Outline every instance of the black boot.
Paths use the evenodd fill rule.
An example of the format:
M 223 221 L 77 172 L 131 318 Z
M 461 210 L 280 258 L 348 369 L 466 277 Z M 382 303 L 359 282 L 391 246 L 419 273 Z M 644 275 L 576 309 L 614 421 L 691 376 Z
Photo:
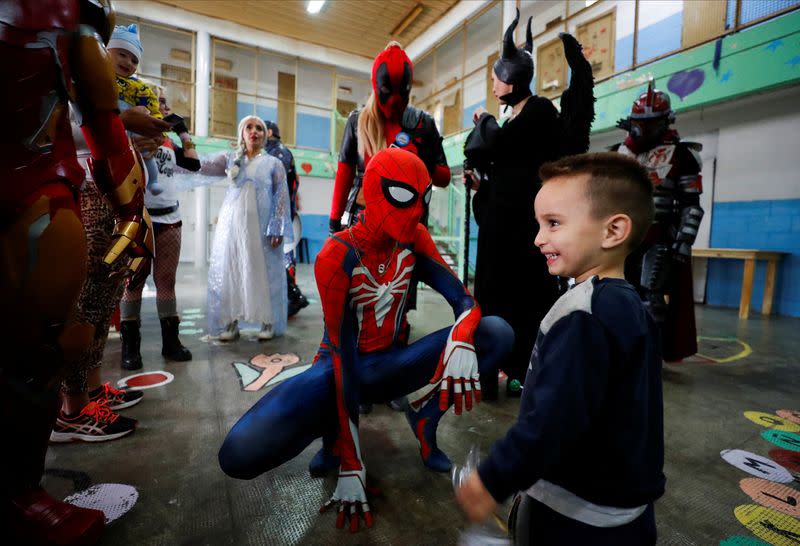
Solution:
M 160 319 L 162 338 L 162 355 L 166 358 L 173 361 L 188 361 L 192 359 L 192 354 L 186 347 L 182 345 L 178 337 L 178 333 L 179 317 L 174 316 Z
M 287 268 L 287 279 L 288 301 L 288 316 L 290 317 L 298 313 L 302 309 L 308 306 L 309 302 L 300 290 L 296 283 L 294 278 Z
M 137 318 L 136 320 L 125 320 L 120 323 L 120 333 L 122 341 L 122 353 L 121 368 L 128 370 L 137 370 L 143 367 L 140 351 L 141 336 L 140 333 L 140 322 Z

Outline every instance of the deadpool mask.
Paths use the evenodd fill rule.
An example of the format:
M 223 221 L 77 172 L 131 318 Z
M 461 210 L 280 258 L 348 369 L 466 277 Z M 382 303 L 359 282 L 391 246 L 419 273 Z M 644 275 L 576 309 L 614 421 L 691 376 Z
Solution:
M 372 69 L 372 84 L 378 107 L 386 119 L 399 120 L 408 105 L 413 76 L 413 67 L 412 63 L 404 51 L 398 45 L 392 45 L 380 53 L 375 59 Z

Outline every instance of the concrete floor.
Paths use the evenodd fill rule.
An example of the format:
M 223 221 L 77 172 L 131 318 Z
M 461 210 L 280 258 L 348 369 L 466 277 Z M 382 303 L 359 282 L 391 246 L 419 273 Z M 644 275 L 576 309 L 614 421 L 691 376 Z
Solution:
M 55 476 L 62 470 L 87 473 L 91 483 L 129 483 L 139 490 L 139 500 L 131 511 L 109 526 L 101 544 L 396 544 L 457 544 L 460 531 L 468 526 L 455 506 L 449 476 L 426 471 L 419 459 L 417 445 L 403 416 L 381 405 L 362 420 L 362 449 L 369 474 L 382 490 L 382 495 L 370 501 L 376 516 L 375 528 L 354 535 L 334 529 L 335 515 L 317 513 L 334 488 L 335 478 L 312 479 L 306 465 L 320 444 L 318 439 L 295 460 L 250 482 L 226 478 L 217 465 L 217 451 L 229 427 L 265 392 L 242 392 L 232 361 L 248 361 L 253 355 L 294 352 L 305 362 L 312 360 L 321 334 L 322 318 L 310 265 L 300 265 L 300 286 L 313 303 L 292 320 L 287 335 L 263 344 L 247 338 L 225 346 L 199 340 L 206 331 L 181 336 L 195 356 L 189 363 L 166 363 L 160 355 L 160 336 L 153 298 L 143 304 L 143 356 L 146 370 L 167 370 L 176 377 L 169 385 L 145 391 L 145 401 L 123 413 L 139 420 L 139 429 L 129 437 L 101 444 L 53 445 L 48 455 L 45 488 L 62 498 L 76 490 L 73 480 Z M 800 410 L 800 319 L 754 315 L 747 321 L 738 321 L 736 310 L 696 307 L 702 353 L 720 361 L 741 352 L 737 338 L 753 347 L 750 356 L 719 364 L 700 357 L 664 369 L 667 493 L 656 505 L 660 545 L 711 545 L 733 535 L 752 536 L 734 517 L 735 506 L 753 503 L 739 488 L 739 480 L 749 476 L 720 459 L 720 450 L 738 448 L 766 456 L 773 446 L 759 436 L 763 429 L 743 417 L 743 411 Z M 460 419 L 449 413 L 440 424 L 439 446 L 456 461 L 462 461 L 471 445 L 478 445 L 484 454 L 516 417 L 518 402 L 501 398 L 499 402 L 483 404 Z M 441 296 L 425 289 L 412 319 L 417 337 L 446 325 L 453 319 Z M 179 273 L 179 310 L 198 308 L 205 315 L 205 274 L 184 266 Z M 113 382 L 127 374 L 119 368 L 120 340 L 111 338 L 106 348 L 104 378 Z M 205 316 L 193 328 L 205 330 Z M 800 544 L 787 538 L 785 544 Z

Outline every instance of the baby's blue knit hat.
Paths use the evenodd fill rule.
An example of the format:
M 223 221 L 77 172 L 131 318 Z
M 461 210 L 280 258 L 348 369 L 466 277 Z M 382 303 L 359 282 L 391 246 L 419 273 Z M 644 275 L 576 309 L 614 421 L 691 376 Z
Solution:
M 126 50 L 137 57 L 141 61 L 143 52 L 143 48 L 139 36 L 137 24 L 132 24 L 128 26 L 116 26 L 106 48 L 110 49 L 114 48 Z

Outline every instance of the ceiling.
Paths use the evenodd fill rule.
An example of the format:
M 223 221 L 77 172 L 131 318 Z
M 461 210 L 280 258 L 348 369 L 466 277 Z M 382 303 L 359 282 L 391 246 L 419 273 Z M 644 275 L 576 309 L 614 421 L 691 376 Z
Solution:
M 445 14 L 459 0 L 327 0 L 319 14 L 313 15 L 306 12 L 306 0 L 239 0 L 235 2 L 228 0 L 157 0 L 158 2 L 207 16 L 230 21 L 269 32 L 371 58 L 384 48 L 388 41 L 394 39 L 406 46 Z M 422 8 L 410 24 L 397 37 L 391 34 L 418 5 Z

